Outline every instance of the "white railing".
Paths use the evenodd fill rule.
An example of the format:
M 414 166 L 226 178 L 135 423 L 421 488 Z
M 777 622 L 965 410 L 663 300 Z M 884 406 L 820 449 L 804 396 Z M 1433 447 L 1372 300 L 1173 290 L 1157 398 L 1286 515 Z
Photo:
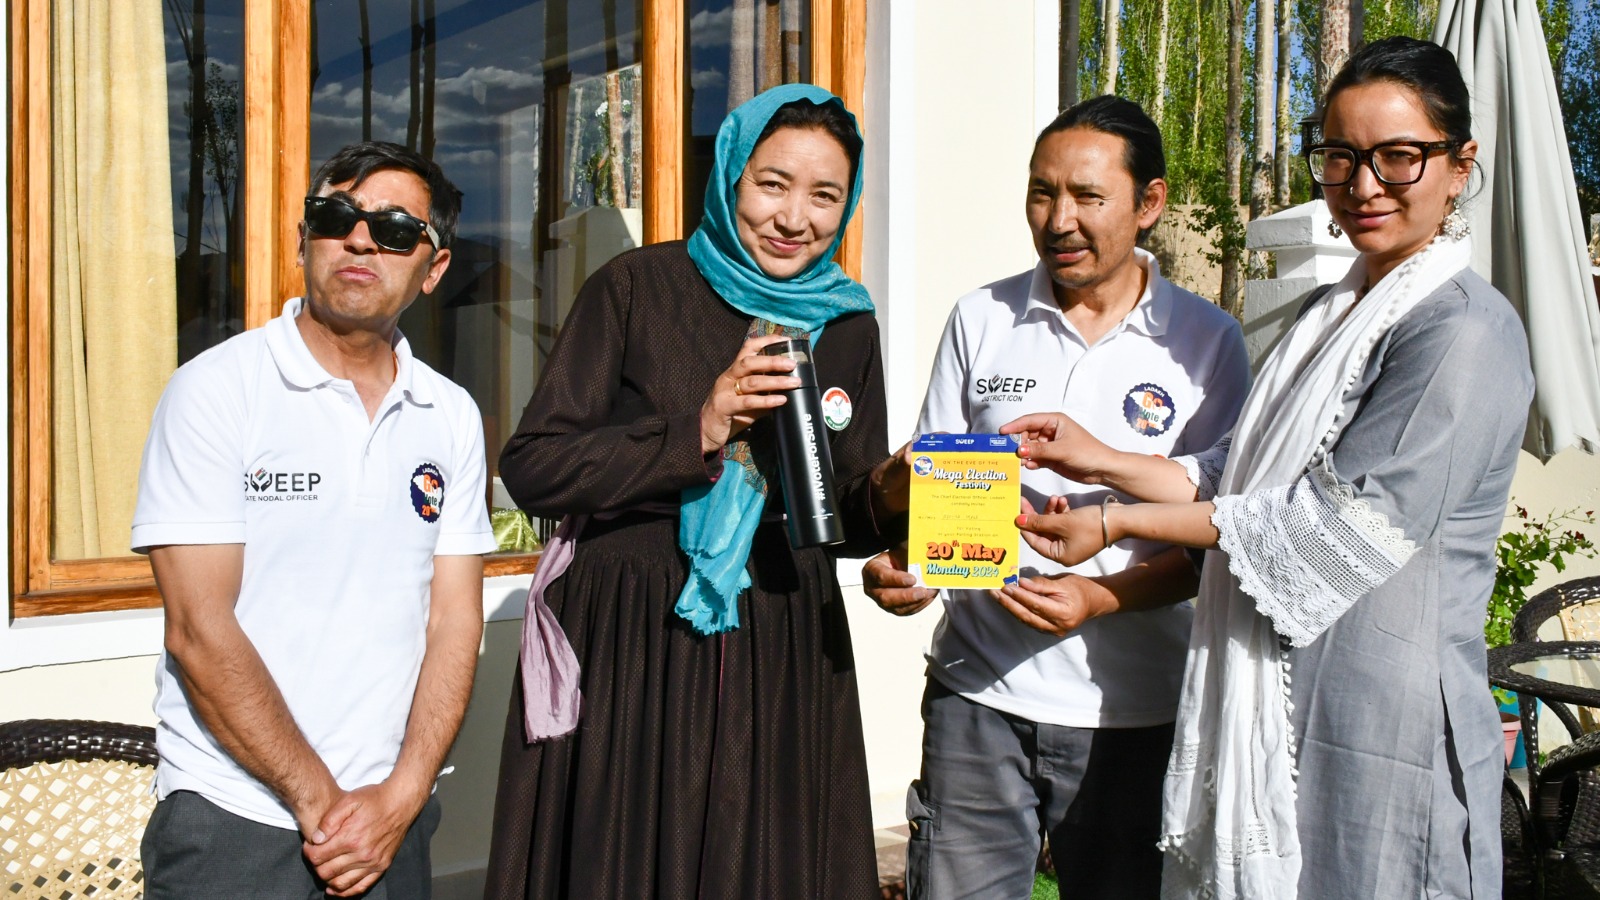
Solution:
M 1314 200 L 1247 223 L 1246 247 L 1249 251 L 1272 253 L 1276 264 L 1276 278 L 1246 281 L 1243 322 L 1248 355 L 1256 368 L 1293 321 L 1306 295 L 1318 285 L 1336 281 L 1346 273 L 1356 253 L 1346 237 L 1333 235 L 1329 227 L 1332 221 L 1325 202 Z

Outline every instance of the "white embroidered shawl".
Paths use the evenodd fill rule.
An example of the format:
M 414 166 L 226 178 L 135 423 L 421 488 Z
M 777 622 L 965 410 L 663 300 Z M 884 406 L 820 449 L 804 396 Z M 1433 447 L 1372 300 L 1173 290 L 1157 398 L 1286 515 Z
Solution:
M 1380 512 L 1373 511 L 1334 478 L 1325 456 L 1340 431 L 1344 396 L 1364 368 L 1377 342 L 1401 317 L 1470 263 L 1470 242 L 1439 238 L 1384 277 L 1358 304 L 1356 293 L 1365 278 L 1365 258 L 1358 259 L 1344 278 L 1301 316 L 1266 362 L 1242 410 L 1217 495 L 1216 517 L 1228 568 L 1214 554 L 1204 570 L 1189 647 L 1175 741 L 1164 788 L 1163 848 L 1168 854 L 1163 877 L 1163 896 L 1285 900 L 1296 896 L 1300 862 L 1295 803 L 1294 737 L 1290 723 L 1289 680 L 1281 640 L 1300 646 L 1310 643 L 1358 598 L 1397 570 L 1416 549 Z M 1293 557 L 1288 540 L 1260 526 L 1262 501 L 1302 504 L 1313 537 L 1343 560 L 1341 566 L 1311 566 Z

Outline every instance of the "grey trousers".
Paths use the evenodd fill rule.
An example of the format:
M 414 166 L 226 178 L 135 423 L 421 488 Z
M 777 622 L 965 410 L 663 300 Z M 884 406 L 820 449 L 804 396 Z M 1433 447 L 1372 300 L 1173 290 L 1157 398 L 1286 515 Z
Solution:
M 985 707 L 952 693 L 930 675 L 922 706 L 925 727 L 921 778 L 907 794 L 907 815 L 911 830 L 907 862 L 907 900 L 1013 900 L 1030 897 L 1042 838 L 1047 833 L 1062 898 L 1115 898 L 1121 900 L 1158 897 L 1162 857 L 1156 846 L 1159 837 L 1162 784 L 1173 740 L 1174 726 L 1093 729 L 1039 724 Z
M 191 791 L 175 791 L 155 806 L 141 843 L 146 900 L 189 900 L 193 898 L 237 898 L 241 900 L 325 900 L 323 888 L 301 850 L 300 832 L 257 823 L 223 810 Z M 367 900 L 428 900 L 431 893 L 430 840 L 439 823 L 440 809 L 437 797 L 431 797 L 403 839 L 388 870 L 363 897 Z

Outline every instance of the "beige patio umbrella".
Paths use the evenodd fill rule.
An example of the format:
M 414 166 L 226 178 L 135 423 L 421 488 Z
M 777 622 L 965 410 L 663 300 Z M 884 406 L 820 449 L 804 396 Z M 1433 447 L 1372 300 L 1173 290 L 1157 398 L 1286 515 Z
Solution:
M 1571 445 L 1593 453 L 1600 448 L 1600 312 L 1589 267 L 1576 190 L 1557 93 L 1535 0 L 1441 0 L 1433 40 L 1455 54 L 1473 101 L 1473 132 L 1480 146 L 1477 158 L 1488 181 L 1467 208 L 1475 244 L 1474 268 L 1510 299 L 1526 324 L 1537 387 L 1522 447 L 1544 460 Z

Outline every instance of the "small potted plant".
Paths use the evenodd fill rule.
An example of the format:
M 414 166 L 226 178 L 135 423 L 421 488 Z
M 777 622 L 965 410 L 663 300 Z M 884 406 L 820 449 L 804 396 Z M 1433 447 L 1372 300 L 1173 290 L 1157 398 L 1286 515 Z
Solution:
M 1535 519 L 1524 506 L 1513 505 L 1512 517 L 1517 526 L 1501 535 L 1496 546 L 1496 576 L 1484 626 L 1486 644 L 1491 648 L 1509 645 L 1512 641 L 1512 622 L 1528 600 L 1527 592 L 1547 565 L 1559 573 L 1565 571 L 1567 557 L 1572 556 L 1594 558 L 1597 552 L 1593 541 L 1573 526 L 1595 524 L 1594 510 L 1579 513 L 1575 508 Z M 1515 694 L 1497 687 L 1492 689 L 1501 711 L 1508 763 L 1512 763 L 1521 724 L 1516 712 Z

